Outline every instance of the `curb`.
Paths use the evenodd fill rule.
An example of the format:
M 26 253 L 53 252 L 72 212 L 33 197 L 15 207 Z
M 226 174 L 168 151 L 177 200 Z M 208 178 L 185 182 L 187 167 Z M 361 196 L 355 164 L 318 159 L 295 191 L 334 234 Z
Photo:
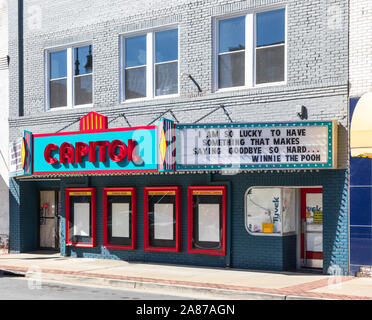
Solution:
M 65 274 L 61 274 L 43 273 L 42 279 L 62 282 L 67 282 L 71 284 L 104 286 L 108 286 L 112 288 L 134 290 L 144 290 L 159 293 L 173 294 L 177 295 L 188 296 L 193 298 L 210 299 L 239 300 L 287 300 L 285 295 L 243 291 L 211 288 L 206 288 L 194 286 L 178 285 L 171 285 L 153 282 L 149 282 L 129 280 L 124 280 L 71 275 Z M 33 278 L 33 273 L 25 274 L 26 278 Z
M 226 300 L 327 300 L 320 298 L 314 297 L 298 296 L 276 293 L 259 292 L 221 288 L 212 288 L 188 285 L 172 284 L 166 284 L 158 282 L 154 279 L 151 281 L 129 280 L 125 280 L 106 277 L 92 277 L 84 275 L 69 274 L 64 272 L 48 272 L 42 271 L 41 279 L 37 273 L 27 271 L 23 268 L 17 266 L 16 270 L 2 268 L 6 272 L 10 272 L 14 274 L 21 275 L 28 279 L 35 279 L 35 274 L 38 279 L 49 281 L 63 282 L 76 285 L 97 286 L 112 287 L 110 288 L 133 290 L 144 290 L 156 293 L 165 294 L 172 294 L 184 296 L 197 299 Z

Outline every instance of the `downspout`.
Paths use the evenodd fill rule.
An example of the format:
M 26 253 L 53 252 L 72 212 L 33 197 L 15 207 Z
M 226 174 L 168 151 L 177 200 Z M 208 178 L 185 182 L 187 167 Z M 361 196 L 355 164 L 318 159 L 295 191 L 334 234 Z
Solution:
M 23 40 L 24 33 L 23 35 L 24 30 L 23 25 L 24 25 L 23 16 L 23 0 L 18 0 L 18 100 L 19 104 L 18 109 L 18 113 L 19 117 L 23 117 L 24 115 L 24 59 L 23 55 L 24 47 L 24 38 Z

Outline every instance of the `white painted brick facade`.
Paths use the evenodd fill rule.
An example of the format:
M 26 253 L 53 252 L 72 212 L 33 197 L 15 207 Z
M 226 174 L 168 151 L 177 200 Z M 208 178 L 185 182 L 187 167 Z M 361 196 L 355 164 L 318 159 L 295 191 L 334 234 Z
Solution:
M 8 21 L 7 14 L 8 0 L 0 0 L 0 57 L 1 61 L 0 74 L 0 251 L 5 247 L 9 234 L 9 190 L 8 157 L 9 133 L 8 118 L 9 111 L 8 102 L 8 70 L 6 66 L 6 57 L 8 53 Z
M 297 115 L 297 107 L 304 104 L 308 110 L 308 121 L 327 120 L 339 120 L 339 168 L 347 168 L 348 43 L 348 0 L 334 0 L 248 0 L 244 1 L 212 0 L 199 1 L 195 0 L 135 0 L 89 1 L 63 0 L 24 0 L 24 38 L 24 96 L 24 116 L 19 117 L 19 97 L 18 32 L 17 23 L 10 24 L 9 42 L 11 59 L 10 72 L 10 141 L 20 136 L 24 129 L 37 133 L 57 131 L 68 126 L 65 131 L 77 130 L 77 123 L 67 126 L 92 109 L 79 108 L 68 111 L 45 111 L 45 86 L 44 53 L 47 48 L 90 40 L 93 44 L 94 66 L 93 97 L 94 105 L 93 110 L 109 116 L 109 127 L 127 127 L 127 122 L 119 114 L 124 112 L 131 126 L 150 124 L 161 115 L 173 119 L 170 109 L 180 123 L 194 122 L 210 113 L 202 122 L 229 122 L 228 118 L 221 109 L 211 114 L 222 103 L 234 122 L 300 121 Z M 269 8 L 287 5 L 287 83 L 283 85 L 218 92 L 213 92 L 213 26 L 215 17 Z M 121 34 L 150 29 L 176 23 L 179 29 L 179 40 L 180 88 L 179 97 L 120 103 L 119 38 Z M 203 90 L 201 94 L 187 77 L 181 76 L 182 73 L 191 74 Z M 17 21 L 17 5 L 15 0 L 10 6 L 10 18 Z
M 372 1 L 368 0 L 350 0 L 350 97 L 359 97 L 367 92 L 372 91 Z

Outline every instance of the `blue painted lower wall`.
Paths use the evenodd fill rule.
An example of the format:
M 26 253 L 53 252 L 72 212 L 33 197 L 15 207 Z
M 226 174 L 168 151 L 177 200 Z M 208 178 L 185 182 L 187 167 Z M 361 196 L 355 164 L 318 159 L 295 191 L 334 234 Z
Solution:
M 350 157 L 350 273 L 355 276 L 355 272 L 359 271 L 361 266 L 372 266 L 372 159 L 357 157 Z M 350 120 L 359 99 L 353 97 L 350 101 Z
M 339 266 L 348 275 L 348 179 L 346 170 L 321 170 L 310 172 L 268 172 L 242 173 L 235 175 L 207 174 L 140 175 L 108 177 L 92 177 L 64 178 L 59 181 L 43 182 L 39 181 L 29 182 L 12 180 L 10 197 L 11 205 L 11 215 L 10 246 L 11 252 L 23 252 L 38 249 L 38 191 L 48 189 L 60 189 L 62 196 L 62 217 L 60 226 L 61 234 L 60 250 L 62 255 L 99 258 L 118 259 L 134 261 L 203 266 L 225 267 L 279 271 L 296 269 L 296 235 L 280 237 L 268 236 L 253 236 L 246 231 L 244 216 L 244 196 L 247 189 L 252 186 L 323 186 L 323 230 L 324 261 L 323 272 L 327 273 L 330 266 Z M 223 185 L 228 185 L 228 204 L 227 221 L 228 227 L 227 256 L 192 254 L 187 253 L 187 187 L 201 185 Z M 181 186 L 181 253 L 154 252 L 144 251 L 143 214 L 143 187 L 148 186 L 174 186 Z M 133 186 L 137 188 L 137 250 L 131 251 L 102 248 L 102 187 L 124 187 Z M 64 189 L 68 187 L 97 187 L 97 247 L 91 248 L 64 247 Z

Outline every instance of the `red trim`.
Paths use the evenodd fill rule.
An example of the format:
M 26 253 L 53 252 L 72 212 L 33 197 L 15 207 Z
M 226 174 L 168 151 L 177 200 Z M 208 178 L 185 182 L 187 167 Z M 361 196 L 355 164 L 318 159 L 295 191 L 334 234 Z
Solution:
M 311 252 L 309 250 L 306 254 L 306 258 L 308 259 L 321 260 L 323 259 L 323 253 L 321 252 Z
M 66 188 L 65 191 L 65 246 L 86 247 L 95 247 L 96 245 L 96 188 Z M 91 192 L 91 213 L 92 233 L 91 237 L 92 239 L 90 243 L 78 243 L 69 241 L 69 214 L 70 216 L 69 207 L 69 198 L 71 192 Z
M 227 190 L 226 186 L 189 186 L 188 189 L 188 252 L 196 254 L 219 255 L 226 255 L 226 193 L 226 189 Z M 220 250 L 196 249 L 192 248 L 193 222 L 193 191 L 200 191 L 222 191 L 222 249 Z
M 155 125 L 151 126 L 146 126 L 134 127 L 116 128 L 103 130 L 83 131 L 79 131 L 63 132 L 55 133 L 35 134 L 32 136 L 36 137 L 44 137 L 53 136 L 74 135 L 82 135 L 96 133 L 114 132 L 121 131 L 125 131 L 146 130 L 155 129 L 158 127 Z
M 113 249 L 117 249 L 132 250 L 136 249 L 136 191 L 136 187 L 109 187 L 107 188 L 103 188 L 103 244 L 103 248 Z M 111 191 L 131 191 L 131 229 L 132 241 L 131 245 L 113 245 L 107 243 L 107 192 Z
M 181 232 L 180 225 L 180 194 L 181 188 L 178 186 L 172 186 L 168 187 L 145 187 L 144 190 L 144 251 L 151 251 L 174 252 L 180 252 L 180 230 Z M 148 199 L 149 191 L 175 191 L 176 221 L 175 248 L 161 247 L 153 247 L 149 245 L 149 236 L 148 229 L 149 225 L 148 214 Z
M 306 194 L 311 193 L 322 193 L 322 188 L 302 188 L 301 191 L 301 226 L 306 220 Z M 323 253 L 317 252 L 310 252 L 310 251 L 306 253 L 306 258 L 309 259 L 323 259 Z M 304 259 L 305 245 L 305 237 L 302 229 L 301 234 L 301 259 Z

